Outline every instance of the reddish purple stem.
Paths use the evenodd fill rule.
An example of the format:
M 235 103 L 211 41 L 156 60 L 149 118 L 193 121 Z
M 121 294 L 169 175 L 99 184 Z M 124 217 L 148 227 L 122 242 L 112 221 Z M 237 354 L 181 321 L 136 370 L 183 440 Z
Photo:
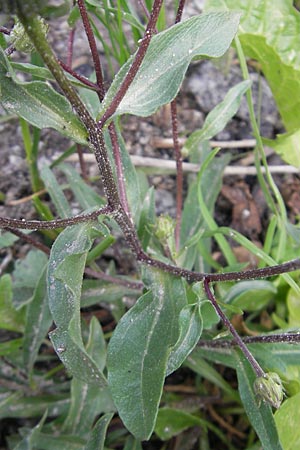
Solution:
M 121 102 L 127 91 L 129 87 L 133 81 L 142 63 L 154 32 L 156 24 L 162 4 L 163 0 L 155 0 L 153 6 L 150 18 L 143 38 L 140 46 L 137 52 L 132 64 L 128 71 L 128 72 L 116 94 L 111 103 L 106 110 L 99 122 L 99 127 L 102 128 L 107 121 L 115 112 L 117 108 Z
M 182 217 L 183 197 L 183 173 L 181 148 L 180 148 L 178 132 L 177 105 L 176 97 L 171 103 L 171 108 L 172 130 L 174 148 L 175 152 L 176 166 L 177 170 L 176 201 L 176 217 L 175 240 L 176 250 L 178 251 L 180 247 L 180 238 Z M 177 11 L 175 20 L 175 24 L 181 21 L 182 14 L 185 3 L 185 0 L 180 0 Z

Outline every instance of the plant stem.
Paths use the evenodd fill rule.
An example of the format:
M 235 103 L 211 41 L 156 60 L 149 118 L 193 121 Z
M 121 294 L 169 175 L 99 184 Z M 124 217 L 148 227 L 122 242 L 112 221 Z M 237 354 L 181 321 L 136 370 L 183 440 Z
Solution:
M 121 157 L 120 150 L 116 128 L 114 122 L 111 122 L 108 127 L 114 158 L 118 183 L 120 200 L 122 206 L 123 206 L 124 210 L 129 217 L 131 217 L 130 211 L 127 198 L 126 191 L 124 174 Z
M 176 214 L 175 240 L 176 251 L 179 251 L 180 245 L 180 237 L 182 216 L 183 198 L 183 163 L 180 145 L 179 144 L 178 130 L 177 109 L 177 104 L 175 98 L 171 103 L 172 130 L 174 147 L 175 152 L 176 166 Z
M 47 246 L 28 235 L 19 230 L 13 228 L 7 227 L 6 230 L 13 234 L 17 236 L 21 239 L 25 241 L 34 247 L 44 252 L 45 254 L 50 255 L 50 250 Z
M 47 221 L 28 220 L 22 219 L 11 219 L 0 217 L 0 227 L 5 228 L 30 229 L 34 230 L 47 229 L 53 229 L 75 225 L 75 224 L 92 220 L 97 220 L 98 216 L 103 214 L 104 215 L 111 214 L 112 210 L 110 206 L 107 206 L 88 214 L 84 214 L 64 219 L 58 219 Z
M 300 332 L 296 333 L 284 333 L 268 335 L 253 336 L 249 336 L 241 338 L 244 343 L 249 345 L 250 344 L 260 343 L 267 344 L 278 343 L 299 344 L 300 340 Z M 209 348 L 231 348 L 237 345 L 234 340 L 224 339 L 219 339 L 217 340 L 200 340 L 197 345 L 198 347 Z
M 98 53 L 95 39 L 89 20 L 85 5 L 83 0 L 78 0 L 78 4 L 83 23 L 88 40 L 92 56 L 97 82 L 97 92 L 100 102 L 103 101 L 105 94 L 104 84 L 100 59 Z M 109 132 L 113 151 L 114 159 L 116 167 L 118 188 L 121 203 L 127 215 L 130 217 L 130 212 L 126 192 L 122 163 L 116 129 L 114 123 L 109 124 Z
M 155 30 L 155 27 L 163 1 L 164 0 L 154 0 L 153 6 L 151 14 L 143 39 L 130 68 L 120 87 L 112 101 L 101 118 L 98 123 L 101 129 L 107 121 L 115 112 L 117 108 L 121 102 L 127 91 L 129 87 L 133 81 L 137 73 L 139 68 L 142 63 L 151 40 L 153 34 Z
M 245 344 L 224 312 L 222 310 L 212 292 L 210 288 L 209 281 L 206 277 L 204 280 L 204 288 L 208 298 L 212 304 L 218 315 L 227 329 L 231 332 L 234 340 L 241 350 L 252 367 L 258 377 L 264 377 L 265 373 Z
M 183 163 L 180 145 L 179 144 L 178 128 L 177 107 L 177 103 L 176 98 L 171 102 L 171 110 L 172 128 L 173 142 L 174 146 L 176 163 L 177 175 L 176 198 L 176 219 L 175 238 L 175 242 L 176 250 L 179 251 L 180 245 L 180 237 L 182 216 L 183 198 Z M 175 20 L 175 24 L 180 22 L 181 20 L 183 9 L 185 4 L 185 0 L 180 0 L 177 11 Z
M 66 77 L 55 56 L 51 48 L 48 43 L 38 18 L 34 16 L 27 16 L 24 12 L 25 8 L 20 0 L 16 0 L 17 4 L 19 18 L 32 42 L 59 85 L 62 90 L 81 120 L 88 132 L 90 145 L 94 152 L 98 166 L 103 182 L 103 188 L 108 200 L 109 205 L 119 210 L 120 202 L 119 197 L 105 145 L 103 134 L 81 100 L 76 91 Z
M 96 75 L 97 84 L 99 89 L 98 93 L 100 101 L 102 102 L 105 94 L 103 79 L 101 63 L 99 57 L 95 39 L 89 20 L 86 8 L 83 0 L 77 0 L 79 9 L 86 34 L 88 39 L 89 45 L 92 55 L 93 63 Z

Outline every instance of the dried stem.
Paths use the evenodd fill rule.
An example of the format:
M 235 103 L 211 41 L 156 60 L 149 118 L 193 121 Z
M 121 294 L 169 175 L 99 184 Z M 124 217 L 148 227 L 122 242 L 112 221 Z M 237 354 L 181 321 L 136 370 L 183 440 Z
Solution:
M 224 313 L 218 303 L 211 290 L 209 280 L 205 278 L 204 281 L 204 288 L 207 296 L 226 328 L 230 331 L 232 335 L 234 340 L 245 356 L 251 365 L 253 369 L 258 377 L 264 377 L 265 373 L 245 344 L 240 337 L 234 327 L 230 321 Z
M 114 114 L 116 110 L 126 93 L 129 87 L 133 81 L 137 73 L 139 68 L 142 63 L 151 40 L 153 34 L 155 30 L 155 27 L 163 1 L 164 0 L 154 0 L 153 6 L 149 21 L 143 38 L 140 46 L 138 50 L 131 66 L 128 71 L 128 72 L 115 96 L 98 123 L 100 128 L 102 128 L 109 118 Z

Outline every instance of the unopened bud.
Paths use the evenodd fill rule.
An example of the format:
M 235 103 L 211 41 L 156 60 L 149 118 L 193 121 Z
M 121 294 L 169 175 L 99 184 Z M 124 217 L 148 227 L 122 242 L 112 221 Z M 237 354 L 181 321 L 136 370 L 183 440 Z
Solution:
M 34 47 L 31 41 L 22 24 L 22 23 L 17 20 L 10 34 L 10 38 L 9 40 L 11 45 L 17 50 L 26 53 L 31 53 L 34 49 Z M 38 19 L 40 20 L 44 33 L 47 34 L 48 30 L 48 26 L 42 18 Z
M 272 406 L 277 409 L 279 408 L 283 400 L 284 394 L 284 388 L 281 380 L 278 374 L 274 372 L 270 372 L 261 377 L 257 378 L 254 383 L 254 390 L 257 397 L 259 401 L 262 401 Z
M 174 231 L 175 227 L 174 220 L 169 216 L 165 215 L 161 215 L 157 220 L 155 234 L 158 239 L 163 242 L 168 240 L 168 239 L 174 235 Z

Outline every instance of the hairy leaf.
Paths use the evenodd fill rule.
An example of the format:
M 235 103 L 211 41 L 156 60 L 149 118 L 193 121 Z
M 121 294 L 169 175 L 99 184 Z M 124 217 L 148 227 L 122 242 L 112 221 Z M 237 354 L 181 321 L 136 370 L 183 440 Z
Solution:
M 168 440 L 177 435 L 181 433 L 185 430 L 191 427 L 198 426 L 202 426 L 203 424 L 202 420 L 199 418 L 181 410 L 169 408 L 166 407 L 159 410 L 156 424 L 155 429 L 155 433 L 163 440 Z
M 40 173 L 41 177 L 50 196 L 60 217 L 63 218 L 67 218 L 71 216 L 71 212 L 69 204 L 65 196 L 61 187 L 57 181 L 55 176 L 51 169 L 47 166 L 45 164 Z
M 51 86 L 44 82 L 36 81 L 24 83 L 18 80 L 3 50 L 0 47 L 0 102 L 6 110 L 23 118 L 38 128 L 52 128 L 80 143 L 86 144 L 86 139 L 87 133 L 83 126 L 73 112 L 70 105 L 64 97 L 56 92 Z
M 180 311 L 186 302 L 184 286 L 181 280 L 170 275 L 156 270 L 145 269 L 145 283 L 151 285 L 152 290 L 143 295 L 131 309 L 123 317 L 120 321 L 109 344 L 108 351 L 108 381 L 116 407 L 125 425 L 134 436 L 140 439 L 148 439 L 153 431 L 166 372 L 168 358 L 171 350 L 178 338 L 179 333 L 178 320 Z
M 111 420 L 113 416 L 114 415 L 110 413 L 104 415 L 98 420 L 93 429 L 91 433 L 90 437 L 84 450 L 104 450 L 104 444 L 106 436 L 107 429 Z
M 184 361 L 191 352 L 196 345 L 200 338 L 202 331 L 203 323 L 200 311 L 200 306 L 197 302 L 197 304 L 185 306 L 181 311 L 179 317 L 179 321 L 180 333 L 179 338 L 174 347 L 172 348 L 168 362 L 167 371 L 167 376 L 180 367 Z
M 80 313 L 80 305 L 81 289 L 83 273 L 88 252 L 91 247 L 95 233 L 96 224 L 86 223 L 67 228 L 60 234 L 53 245 L 50 256 L 48 271 L 48 288 L 49 306 L 54 321 L 58 328 L 51 333 L 50 337 L 57 353 L 68 369 L 74 376 L 88 383 L 93 382 L 103 387 L 106 385 L 106 381 L 101 371 L 94 360 L 87 352 L 84 347 L 81 334 Z
M 28 370 L 31 370 L 38 354 L 39 349 L 49 329 L 52 322 L 52 318 L 49 310 L 46 283 L 46 269 L 45 267 L 38 281 L 31 301 L 27 308 L 26 315 L 26 322 L 24 334 L 23 355 L 24 363 Z
M 192 59 L 197 56 L 210 57 L 220 57 L 228 48 L 237 30 L 240 15 L 236 13 L 211 13 L 193 17 L 170 28 L 165 31 L 153 36 L 144 59 L 136 76 L 117 109 L 115 115 L 127 113 L 143 116 L 148 116 L 155 112 L 159 107 L 171 101 L 177 94 L 188 66 Z M 110 103 L 125 77 L 133 60 L 132 56 L 116 76 L 104 100 L 104 111 Z
M 279 439 L 271 408 L 271 407 L 263 402 L 259 405 L 253 387 L 256 377 L 254 371 L 245 357 L 236 351 L 235 353 L 236 363 L 236 367 L 239 385 L 239 391 L 245 410 L 254 429 L 259 437 L 261 443 L 264 450 L 283 450 L 281 445 Z
M 24 310 L 17 311 L 14 307 L 12 301 L 12 286 L 11 277 L 7 274 L 0 277 L 0 328 L 6 329 L 11 331 L 22 332 L 24 328 Z

